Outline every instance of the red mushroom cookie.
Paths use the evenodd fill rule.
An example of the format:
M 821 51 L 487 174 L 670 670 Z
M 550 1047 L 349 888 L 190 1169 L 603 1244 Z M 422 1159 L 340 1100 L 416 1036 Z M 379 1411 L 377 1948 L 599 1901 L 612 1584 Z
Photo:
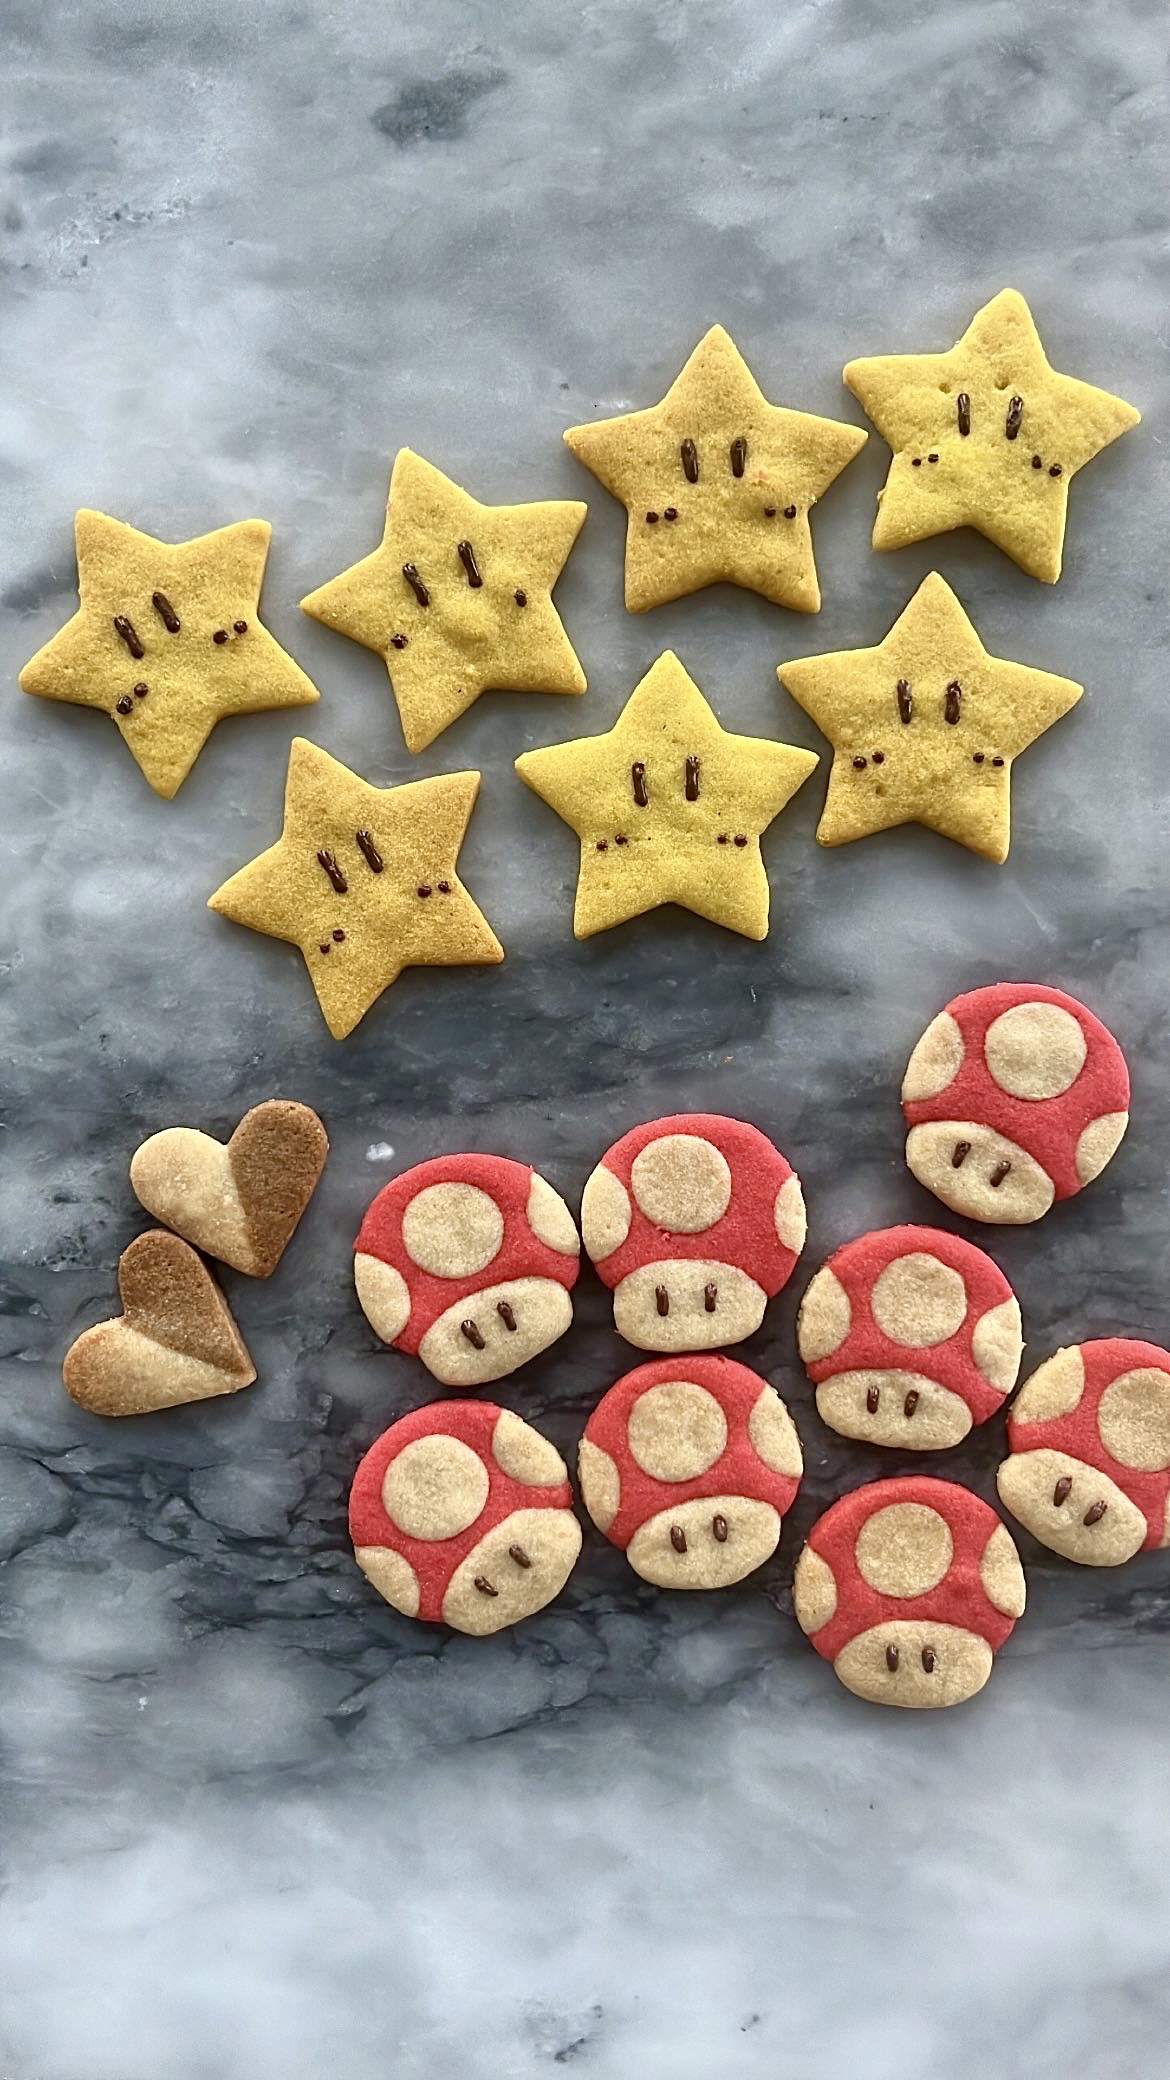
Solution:
M 525 1164 L 495 1155 L 470 1154 L 436 1158 L 405 1172 L 379 1193 L 366 1213 L 355 1246 L 355 1284 L 366 1317 L 382 1340 L 421 1358 L 436 1379 L 451 1387 L 477 1386 L 503 1378 L 562 1336 L 572 1318 L 570 1292 L 578 1276 L 580 1239 L 568 1207 L 545 1179 Z
M 1070 1197 L 1099 1175 L 1116 1151 L 1128 1124 L 1129 1074 L 1120 1047 L 1104 1025 L 1073 997 L 1043 985 L 999 983 L 956 996 L 928 1027 L 912 1053 L 902 1087 L 903 1110 L 909 1123 L 906 1159 L 916 1179 L 956 1213 L 991 1223 L 1024 1224 L 1042 1217 L 1055 1200 Z
M 984 1252 L 961 1238 L 931 1228 L 906 1225 L 867 1234 L 840 1248 L 816 1274 L 803 1299 L 797 1323 L 798 1348 L 817 1390 L 817 1411 L 831 1428 L 850 1438 L 908 1449 L 932 1450 L 954 1445 L 996 1412 L 1015 1383 L 1023 1351 L 1019 1305 L 1005 1276 Z
M 350 1494 L 349 1525 L 358 1564 L 384 1599 L 405 1616 L 446 1624 L 476 1637 L 498 1631 L 544 1607 L 564 1587 L 581 1547 L 581 1529 L 572 1510 L 566 1466 L 551 1444 L 520 1418 L 489 1403 L 457 1401 L 423 1407 L 400 1419 L 375 1442 L 359 1465 Z
M 580 1445 L 578 1469 L 583 1498 L 594 1524 L 625 1553 L 636 1573 L 657 1586 L 684 1589 L 716 1589 L 739 1581 L 772 1555 L 804 1470 L 800 1443 L 788 1411 L 774 1389 L 747 1367 L 719 1355 L 654 1361 L 628 1372 L 609 1390 L 591 1416 Z
M 903 1707 L 924 1708 L 956 1704 L 976 1694 L 988 1680 L 994 1653 L 1010 1634 L 1025 1605 L 1024 1576 L 1013 1540 L 990 1506 L 966 1488 L 927 1477 L 911 1476 L 866 1485 L 841 1498 L 816 1522 L 799 1557 L 794 1578 L 794 1608 L 799 1624 L 846 1688 L 864 1699 Z
M 1066 1558 L 1087 1565 L 1114 1566 L 1140 1551 L 1170 1544 L 1170 1352 L 1132 1339 L 1106 1338 L 1059 1350 L 1028 1379 L 1015 1404 L 1008 1424 L 1009 1454 L 997 1475 L 1000 1496 L 1012 1513 L 1039 1541 Z
M 806 1237 L 806 1214 L 799 1180 L 784 1156 L 757 1127 L 727 1117 L 701 1114 L 668 1117 L 633 1128 L 609 1149 L 586 1183 L 582 1204 L 582 1231 L 586 1248 L 604 1283 L 613 1290 L 615 1322 L 619 1333 L 638 1348 L 667 1351 L 710 1349 L 740 1341 L 760 1326 L 766 1304 L 789 1280 Z

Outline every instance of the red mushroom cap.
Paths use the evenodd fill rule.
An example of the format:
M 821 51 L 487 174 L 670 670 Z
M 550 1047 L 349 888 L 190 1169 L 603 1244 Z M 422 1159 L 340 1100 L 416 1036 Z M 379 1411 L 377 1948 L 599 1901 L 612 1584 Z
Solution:
M 1000 1492 L 1005 1502 L 1039 1539 L 1071 1558 L 1112 1565 L 1137 1550 L 1161 1548 L 1170 1537 L 1170 1352 L 1138 1339 L 1105 1337 L 1062 1350 L 1034 1372 L 1021 1390 L 1008 1422 L 1009 1459 L 1000 1470 Z M 1048 1469 L 1042 1486 L 1029 1495 L 1028 1468 Z M 1055 1474 L 1066 1492 L 1056 1501 L 1051 1494 Z M 1134 1506 L 1143 1522 L 1124 1510 L 1125 1499 Z

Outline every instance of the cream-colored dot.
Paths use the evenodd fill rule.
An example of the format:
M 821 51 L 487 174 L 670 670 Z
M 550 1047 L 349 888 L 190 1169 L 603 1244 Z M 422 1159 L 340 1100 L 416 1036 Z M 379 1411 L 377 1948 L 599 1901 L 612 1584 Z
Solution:
M 807 1236 L 807 1213 L 799 1179 L 794 1175 L 786 1180 L 777 1195 L 774 1207 L 774 1223 L 777 1235 L 782 1244 L 799 1256 L 804 1247 Z
M 1105 1388 L 1098 1407 L 1098 1427 L 1107 1452 L 1120 1464 L 1144 1472 L 1161 1471 L 1170 1466 L 1170 1374 L 1155 1367 L 1142 1367 L 1119 1375 Z
M 967 1311 L 967 1294 L 961 1274 L 926 1252 L 910 1252 L 894 1260 L 881 1271 L 872 1288 L 871 1305 L 874 1316 L 884 1334 L 901 1345 L 912 1347 L 934 1346 L 952 1337 L 963 1324 Z
M 704 1138 L 688 1134 L 663 1135 L 648 1144 L 636 1157 L 631 1168 L 631 1185 L 636 1203 L 646 1219 L 667 1232 L 690 1234 L 704 1231 L 721 1219 L 731 1201 L 732 1183 L 730 1168 L 721 1151 Z
M 964 1059 L 964 1044 L 960 1028 L 952 1015 L 945 1011 L 938 1014 L 920 1038 L 911 1055 L 903 1080 L 901 1096 L 904 1103 L 929 1099 L 947 1088 L 957 1075 Z
M 355 1547 L 355 1559 L 377 1592 L 394 1608 L 404 1615 L 412 1618 L 417 1616 L 420 1602 L 420 1590 L 417 1576 L 407 1560 L 392 1548 L 379 1546 Z
M 836 1581 L 831 1566 L 807 1543 L 798 1557 L 793 1580 L 794 1613 L 805 1635 L 813 1635 L 832 1619 L 838 1602 Z
M 555 1485 L 567 1481 L 567 1469 L 561 1457 L 552 1444 L 531 1426 L 510 1411 L 502 1410 L 492 1436 L 492 1453 L 502 1470 L 524 1485 Z
M 1009 1392 L 1017 1379 L 1023 1350 L 1022 1323 L 1018 1301 L 1013 1297 L 984 1312 L 976 1324 L 972 1340 L 972 1352 L 976 1366 L 988 1383 L 1002 1393 Z
M 587 1438 L 581 1438 L 578 1454 L 578 1474 L 583 1498 L 591 1519 L 600 1531 L 607 1532 L 620 1507 L 621 1487 L 618 1468 L 610 1455 Z
M 405 1328 L 411 1312 L 410 1296 L 405 1280 L 397 1269 L 368 1254 L 360 1253 L 355 1256 L 354 1267 L 355 1286 L 361 1306 L 376 1334 L 386 1343 L 393 1343 Z
M 531 1180 L 526 1212 L 529 1226 L 537 1238 L 548 1247 L 567 1256 L 579 1256 L 580 1242 L 572 1215 L 562 1198 L 544 1178 L 534 1173 Z
M 848 1295 L 833 1271 L 826 1266 L 816 1273 L 805 1294 L 798 1314 L 797 1333 L 800 1354 L 806 1365 L 818 1362 L 840 1347 L 850 1332 L 852 1313 Z
M 630 1412 L 627 1429 L 630 1452 L 640 1468 L 651 1477 L 663 1481 L 687 1481 L 713 1467 L 726 1448 L 728 1435 L 727 1420 L 717 1399 L 704 1388 L 689 1380 L 669 1381 L 650 1387 L 636 1400 Z
M 1069 1413 L 1077 1407 L 1085 1391 L 1085 1373 L 1083 1356 L 1079 1345 L 1062 1349 L 1038 1368 L 1025 1383 L 1011 1411 L 1011 1421 L 1015 1424 L 1043 1422 Z
M 1127 1112 L 1117 1112 L 1099 1117 L 1085 1127 L 1078 1139 L 1074 1158 L 1077 1175 L 1082 1186 L 1094 1180 L 1113 1157 L 1128 1127 L 1129 1116 Z
M 1065 1093 L 1078 1078 L 1087 1056 L 1087 1041 L 1079 1021 L 1063 1007 L 1045 1003 L 1025 1003 L 1009 1008 L 993 1021 L 985 1034 L 984 1053 L 987 1067 L 999 1088 L 1020 1099 L 1043 1100 Z
M 629 1232 L 632 1218 L 631 1202 L 623 1184 L 604 1164 L 599 1164 L 591 1174 L 584 1188 L 581 1213 L 582 1233 L 586 1249 L 593 1262 L 600 1263 L 623 1244 Z
M 475 1452 L 463 1441 L 447 1435 L 430 1435 L 413 1440 L 391 1461 L 382 1483 L 382 1503 L 391 1521 L 407 1535 L 424 1540 L 440 1540 L 454 1536 L 474 1523 L 489 1496 L 489 1473 Z
M 421 1269 L 439 1277 L 462 1278 L 481 1272 L 495 1257 L 503 1239 L 505 1221 L 496 1203 L 484 1190 L 466 1183 L 446 1182 L 425 1187 L 409 1202 L 402 1219 L 403 1240 L 410 1258 Z
M 748 1417 L 748 1436 L 756 1454 L 767 1467 L 788 1477 L 799 1478 L 803 1472 L 803 1459 L 798 1434 L 787 1407 L 772 1387 L 764 1386 L 754 1404 Z
M 1025 1578 L 1017 1549 L 1005 1526 L 999 1524 L 990 1536 L 981 1558 L 980 1573 L 984 1591 L 995 1608 L 1005 1615 L 1017 1620 L 1025 1609 L 1026 1593 Z
M 907 1599 L 924 1594 L 944 1579 L 953 1558 L 953 1542 L 949 1526 L 937 1510 L 920 1503 L 892 1503 L 876 1511 L 863 1525 L 856 1542 L 856 1562 L 863 1579 L 877 1592 Z

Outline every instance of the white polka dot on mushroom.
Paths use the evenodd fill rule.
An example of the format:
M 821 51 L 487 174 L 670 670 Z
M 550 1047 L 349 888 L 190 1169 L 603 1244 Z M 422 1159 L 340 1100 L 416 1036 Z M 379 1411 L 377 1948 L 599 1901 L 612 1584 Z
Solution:
M 1038 1101 L 1061 1095 L 1075 1083 L 1087 1056 L 1087 1041 L 1079 1020 L 1061 1006 L 1036 1002 L 1012 1006 L 991 1023 L 984 1038 L 984 1057 L 992 1078 L 1008 1095 Z
M 638 1208 L 649 1221 L 670 1233 L 700 1233 L 722 1218 L 732 1198 L 732 1179 L 729 1165 L 720 1150 L 699 1135 L 662 1135 L 642 1149 L 631 1166 L 631 1185 Z
M 927 1252 L 909 1252 L 888 1264 L 874 1283 L 870 1304 L 879 1328 L 892 1340 L 907 1347 L 929 1347 L 951 1338 L 964 1323 L 968 1304 L 964 1282 L 960 1274 Z
M 492 1198 L 477 1186 L 453 1181 L 427 1186 L 408 1203 L 402 1218 L 403 1244 L 415 1265 L 436 1276 L 451 1278 L 471 1276 L 486 1268 L 500 1248 L 504 1232 L 503 1216 Z

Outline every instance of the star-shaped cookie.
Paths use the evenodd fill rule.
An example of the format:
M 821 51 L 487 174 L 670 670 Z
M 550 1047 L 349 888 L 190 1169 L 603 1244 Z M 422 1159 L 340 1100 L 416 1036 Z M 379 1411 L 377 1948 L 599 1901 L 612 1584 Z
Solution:
M 802 658 L 777 668 L 780 680 L 832 743 L 835 754 L 817 840 L 829 847 L 908 822 L 920 823 L 1000 864 L 1008 854 L 1010 834 L 1010 779 L 1013 759 L 1078 702 L 1083 689 L 1068 679 L 989 655 L 947 581 L 934 572 L 925 579 L 883 641 L 875 647 Z
M 811 508 L 867 440 L 863 429 L 768 403 L 726 330 L 716 325 L 700 341 L 661 403 L 650 408 L 567 430 L 563 438 L 576 455 L 628 509 L 624 603 L 636 613 L 725 580 L 756 591 L 778 605 L 814 613 L 821 604 L 809 519 Z
M 215 724 L 226 715 L 316 702 L 318 690 L 258 620 L 258 600 L 272 531 L 268 523 L 251 518 L 179 544 L 167 544 L 94 510 L 80 510 L 75 521 L 80 610 L 25 666 L 18 683 L 29 694 L 102 710 L 112 718 L 153 790 L 165 798 L 174 797 Z
M 510 506 L 483 506 L 420 456 L 403 448 L 393 467 L 383 540 L 376 551 L 302 600 L 302 611 L 380 654 L 386 662 L 408 749 L 421 752 L 486 690 L 581 694 L 587 681 L 550 597 L 588 510 L 580 501 L 549 501 Z
M 1051 584 L 1060 577 L 1071 476 L 1140 419 L 1139 412 L 1118 397 L 1053 370 L 1046 359 L 1029 307 L 1020 293 L 1007 288 L 982 307 L 956 346 L 943 354 L 899 355 L 853 360 L 843 377 L 894 452 L 873 531 L 873 547 L 890 550 L 967 525 L 980 531 L 1033 576 Z
M 298 737 L 290 748 L 283 831 L 278 842 L 231 877 L 210 899 L 209 908 L 246 926 L 300 947 L 329 1030 L 337 1038 L 345 1038 L 406 966 L 497 963 L 504 958 L 502 946 L 456 874 L 456 860 L 479 788 L 478 772 L 452 773 L 383 790 L 370 785 L 318 747 Z
M 769 927 L 769 886 L 760 851 L 759 838 L 818 763 L 815 753 L 772 741 L 736 735 L 724 730 L 699 689 L 672 652 L 666 651 L 637 685 L 613 729 L 604 734 L 526 753 L 515 762 L 518 774 L 578 835 L 582 843 L 573 932 L 582 939 L 664 904 L 675 903 L 753 939 L 764 939 Z

